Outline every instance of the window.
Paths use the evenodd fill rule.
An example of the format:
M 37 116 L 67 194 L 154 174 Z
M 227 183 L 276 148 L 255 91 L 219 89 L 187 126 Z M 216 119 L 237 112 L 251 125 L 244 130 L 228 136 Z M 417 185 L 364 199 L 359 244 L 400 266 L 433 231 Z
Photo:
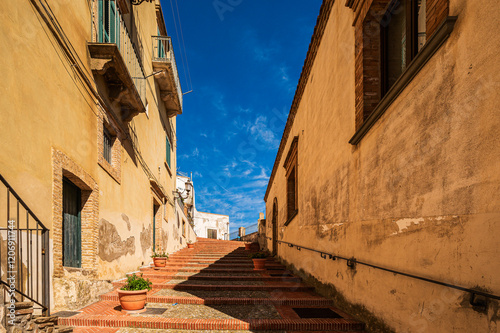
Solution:
M 391 88 L 398 79 L 426 42 L 426 17 L 425 13 L 426 7 L 426 0 L 393 0 L 389 4 L 381 21 L 381 47 L 382 59 L 381 63 L 382 85 L 381 89 L 383 96 Z
M 287 221 L 285 224 L 285 226 L 297 215 L 298 211 L 298 194 L 297 171 L 297 158 L 298 136 L 296 136 L 293 140 L 285 161 L 284 167 L 286 170 L 286 189 L 287 217 Z
M 113 143 L 114 139 L 106 127 L 103 127 L 103 156 L 106 161 L 110 164 L 112 164 L 112 151 Z
M 166 138 L 166 162 L 169 168 L 171 168 L 171 144 L 169 139 L 167 135 Z
M 119 45 L 120 29 L 120 20 L 117 6 L 115 0 L 98 0 L 98 12 L 99 16 L 98 33 L 98 42 L 103 43 L 115 43 Z
M 361 1 L 347 0 L 346 5 L 354 10 L 355 42 L 355 133 L 348 143 L 356 146 L 375 123 L 433 55 L 450 35 L 453 30 L 457 17 L 449 16 L 449 0 L 432 1 L 428 0 L 381 0 Z

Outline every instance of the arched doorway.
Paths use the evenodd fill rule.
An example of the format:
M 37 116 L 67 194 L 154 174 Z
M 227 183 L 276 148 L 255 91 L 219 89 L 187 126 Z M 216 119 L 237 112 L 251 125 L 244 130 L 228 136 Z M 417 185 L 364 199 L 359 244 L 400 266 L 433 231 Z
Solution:
M 278 228 L 278 208 L 277 199 L 275 198 L 273 203 L 272 220 L 272 226 L 273 230 L 272 234 L 273 234 L 272 238 L 273 244 L 273 249 L 272 251 L 273 255 L 277 255 L 277 250 L 278 242 L 277 244 Z

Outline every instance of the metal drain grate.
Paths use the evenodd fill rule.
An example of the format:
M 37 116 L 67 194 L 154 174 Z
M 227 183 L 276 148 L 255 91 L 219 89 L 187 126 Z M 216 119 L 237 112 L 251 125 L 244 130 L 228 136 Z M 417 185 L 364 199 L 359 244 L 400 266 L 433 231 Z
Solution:
M 167 309 L 168 308 L 147 308 L 145 312 L 144 312 L 139 315 L 160 315 L 164 313 Z
M 342 318 L 341 316 L 329 308 L 292 308 L 297 314 L 301 319 L 308 318 Z

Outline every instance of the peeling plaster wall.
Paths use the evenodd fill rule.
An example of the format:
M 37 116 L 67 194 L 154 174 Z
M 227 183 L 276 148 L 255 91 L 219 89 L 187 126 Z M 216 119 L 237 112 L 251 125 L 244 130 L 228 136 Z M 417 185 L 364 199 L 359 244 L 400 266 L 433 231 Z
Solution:
M 152 243 L 153 200 L 160 202 L 160 230 L 156 236 L 162 248 L 171 253 L 186 246 L 186 239 L 196 240 L 194 232 L 187 224 L 184 238 L 178 228 L 171 193 L 176 187 L 176 142 L 173 136 L 170 171 L 166 165 L 165 137 L 168 130 L 175 134 L 176 118 L 166 118 L 166 108 L 157 95 L 158 89 L 147 89 L 148 114 L 140 113 L 129 124 L 122 124 L 132 138 L 120 140 L 118 157 L 119 168 L 107 168 L 99 164 L 99 145 L 102 141 L 102 115 L 93 98 L 87 94 L 88 88 L 75 78 L 76 72 L 58 46 L 53 36 L 28 1 L 9 1 L 3 5 L 0 15 L 0 44 L 13 46 L 0 48 L 2 78 L 0 85 L 3 96 L 0 100 L 0 122 L 2 126 L 0 133 L 0 172 L 49 230 L 54 249 L 61 248 L 61 239 L 54 239 L 54 218 L 63 213 L 53 209 L 55 188 L 52 150 L 56 151 L 99 186 L 87 190 L 97 198 L 93 212 L 85 212 L 95 225 L 95 230 L 88 230 L 89 238 L 97 238 L 92 248 L 84 248 L 85 254 L 92 257 L 92 268 L 54 270 L 56 258 L 51 257 L 52 309 L 77 308 L 95 300 L 98 295 L 108 290 L 109 281 L 123 277 L 126 272 L 134 271 L 151 261 Z M 83 64 L 84 70 L 91 73 L 87 44 L 91 39 L 91 1 L 47 0 Z M 144 45 L 151 45 L 151 36 L 157 35 L 156 9 L 154 3 L 146 3 L 134 7 L 134 18 L 140 26 L 138 40 Z M 157 193 L 139 160 L 137 150 L 141 155 L 143 161 L 166 193 Z M 143 60 L 146 73 L 152 73 L 150 49 L 145 48 Z M 150 77 L 148 82 L 151 87 L 155 87 L 154 77 Z M 4 206 L 0 206 L 0 215 L 5 215 Z M 98 86 L 102 85 L 101 79 L 97 78 Z M 135 151 L 131 144 L 132 140 L 136 146 Z
M 451 0 L 450 14 L 459 18 L 450 37 L 403 91 L 356 147 L 348 143 L 355 130 L 354 34 L 352 10 L 344 6 L 345 1 L 335 1 L 317 56 L 285 146 L 285 155 L 294 137 L 298 135 L 298 214 L 286 228 L 286 182 L 282 156 L 266 202 L 266 234 L 272 238 L 272 211 L 274 197 L 278 202 L 278 239 L 346 257 L 354 257 L 365 262 L 462 286 L 500 294 L 500 223 L 500 135 L 500 120 L 498 104 L 500 93 L 499 35 L 490 33 L 500 25 L 500 8 L 496 0 L 478 1 Z M 319 254 L 278 244 L 278 255 L 287 263 L 317 282 L 318 289 L 336 300 L 337 305 L 349 310 L 371 325 L 368 330 L 375 331 L 384 326 L 399 332 L 500 332 L 498 301 L 490 301 L 486 311 L 471 307 L 467 293 L 359 265 L 352 269 L 342 260 L 324 260 Z M 268 249 L 272 249 L 272 241 L 267 241 Z

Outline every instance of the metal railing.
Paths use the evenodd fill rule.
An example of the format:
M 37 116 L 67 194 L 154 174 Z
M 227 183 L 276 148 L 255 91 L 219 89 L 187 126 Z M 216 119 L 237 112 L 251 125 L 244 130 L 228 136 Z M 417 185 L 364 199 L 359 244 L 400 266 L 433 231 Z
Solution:
M 326 252 L 284 241 L 278 240 L 276 242 L 279 244 L 285 244 L 291 248 L 295 247 L 299 251 L 303 249 L 314 252 L 319 253 L 323 259 L 336 260 L 340 259 L 346 261 L 348 267 L 353 268 L 357 265 L 362 265 L 381 270 L 395 274 L 404 276 L 451 288 L 454 289 L 459 290 L 470 293 L 472 296 L 470 300 L 471 304 L 474 302 L 475 296 L 481 296 L 492 299 L 500 300 L 500 296 L 495 295 L 481 291 L 463 287 L 448 283 L 403 272 L 372 264 L 361 261 L 353 257 L 349 258 Z
M 143 104 L 146 105 L 146 80 L 142 64 L 142 58 L 141 53 L 133 42 L 124 21 L 118 5 L 115 0 L 97 0 L 97 13 L 92 13 L 92 30 L 93 42 L 116 44 L 132 79 Z
M 237 230 L 238 231 L 234 231 L 229 234 L 229 240 L 239 240 L 239 231 Z
M 180 105 L 182 106 L 183 98 L 181 86 L 179 76 L 172 45 L 171 37 L 165 36 L 152 36 L 153 48 L 153 55 L 152 60 L 158 62 L 162 62 L 171 63 L 174 78 L 178 96 L 179 96 Z
M 43 314 L 48 314 L 50 302 L 50 286 L 49 231 L 0 174 L 0 200 L 2 204 L 0 210 L 2 217 L 0 221 L 0 256 L 1 260 L 0 271 L 0 284 L 4 285 L 3 291 L 5 302 L 13 298 L 17 301 L 22 301 L 26 299 L 32 301 Z

